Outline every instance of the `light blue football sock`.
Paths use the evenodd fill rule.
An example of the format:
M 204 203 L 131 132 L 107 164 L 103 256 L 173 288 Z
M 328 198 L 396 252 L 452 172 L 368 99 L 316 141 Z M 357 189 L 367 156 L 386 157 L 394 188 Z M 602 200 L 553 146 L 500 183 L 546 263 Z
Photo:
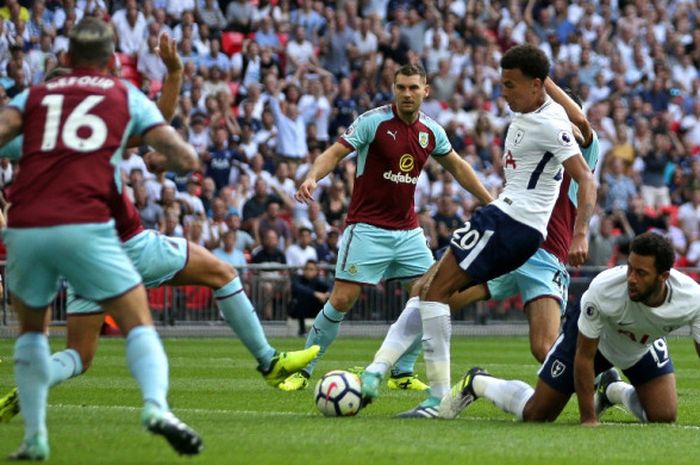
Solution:
M 82 373 L 83 369 L 82 361 L 79 353 L 75 350 L 69 348 L 51 355 L 50 371 L 49 386 L 53 387 L 71 378 L 79 375 Z
M 14 360 L 15 366 L 15 377 L 19 393 L 19 402 L 25 425 L 25 440 L 30 440 L 36 433 L 45 436 L 47 432 L 46 421 L 46 413 L 50 372 L 50 353 L 47 336 L 42 333 L 30 332 L 20 335 L 15 344 Z
M 414 341 L 412 344 L 397 361 L 392 370 L 392 376 L 402 375 L 416 372 L 415 371 L 415 363 L 422 349 L 421 333 Z
M 168 410 L 167 398 L 168 386 L 168 361 L 158 334 L 152 326 L 137 326 L 130 331 L 126 339 L 127 362 L 132 375 L 137 381 L 140 387 L 144 401 L 153 403 L 163 410 Z
M 320 350 L 316 358 L 307 365 L 303 370 L 306 374 L 311 375 L 318 361 L 338 335 L 340 324 L 344 318 L 345 313 L 337 310 L 331 305 L 330 301 L 327 301 L 323 308 L 318 314 L 315 319 L 311 330 L 308 335 L 305 347 L 307 348 L 316 344 L 320 346 Z
M 238 276 L 221 288 L 214 291 L 218 306 L 225 320 L 244 345 L 260 364 L 259 368 L 264 372 L 268 370 L 276 351 L 269 343 L 264 333 L 262 326 L 255 310 L 244 290 L 239 277 Z

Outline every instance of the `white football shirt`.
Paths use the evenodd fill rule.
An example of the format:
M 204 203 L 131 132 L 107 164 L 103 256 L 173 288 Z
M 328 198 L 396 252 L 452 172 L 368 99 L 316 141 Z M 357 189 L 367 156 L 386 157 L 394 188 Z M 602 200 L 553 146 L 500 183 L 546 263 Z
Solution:
M 503 160 L 506 183 L 505 189 L 493 204 L 514 219 L 538 230 L 546 238 L 547 224 L 558 195 L 561 182 L 564 174 L 562 164 L 566 159 L 581 153 L 572 133 L 571 124 L 562 106 L 547 97 L 546 102 L 534 112 L 516 114 L 507 131 Z
M 695 341 L 700 343 L 700 285 L 687 275 L 672 269 L 667 284 L 667 296 L 663 304 L 657 307 L 651 307 L 630 300 L 627 293 L 627 266 L 620 266 L 604 271 L 595 277 L 581 299 L 581 312 L 578 322 L 579 332 L 588 338 L 599 338 L 599 350 L 611 363 L 622 369 L 629 368 L 642 358 L 649 350 L 654 340 L 667 335 L 679 327 L 690 325 L 691 333 Z

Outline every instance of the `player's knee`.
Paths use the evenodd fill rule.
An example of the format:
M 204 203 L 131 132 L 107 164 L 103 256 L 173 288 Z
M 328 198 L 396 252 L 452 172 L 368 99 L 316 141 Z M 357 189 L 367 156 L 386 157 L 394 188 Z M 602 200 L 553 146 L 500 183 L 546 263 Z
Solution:
M 676 409 L 669 408 L 667 409 L 662 409 L 657 411 L 647 412 L 647 418 L 648 422 L 653 423 L 675 423 L 677 418 L 677 413 Z
M 549 350 L 549 346 L 542 341 L 533 341 L 531 344 L 531 352 L 534 357 L 539 363 L 543 363 Z
M 356 297 L 346 292 L 333 292 L 331 296 L 330 301 L 331 305 L 337 310 L 342 312 L 346 312 L 350 310 L 356 301 Z
M 229 264 L 219 260 L 217 260 L 217 264 L 213 267 L 212 272 L 214 278 L 217 282 L 218 286 L 215 287 L 222 287 L 227 284 L 232 280 L 236 278 L 238 275 L 234 267 Z

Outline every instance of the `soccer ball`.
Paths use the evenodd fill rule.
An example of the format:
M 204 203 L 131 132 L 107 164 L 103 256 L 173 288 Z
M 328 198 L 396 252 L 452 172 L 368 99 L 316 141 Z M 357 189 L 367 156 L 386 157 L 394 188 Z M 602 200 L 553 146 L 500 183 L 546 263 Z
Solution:
M 326 373 L 316 384 L 314 396 L 315 403 L 320 412 L 326 416 L 353 416 L 359 412 L 361 405 L 361 382 L 359 377 L 355 374 L 346 371 L 336 370 Z

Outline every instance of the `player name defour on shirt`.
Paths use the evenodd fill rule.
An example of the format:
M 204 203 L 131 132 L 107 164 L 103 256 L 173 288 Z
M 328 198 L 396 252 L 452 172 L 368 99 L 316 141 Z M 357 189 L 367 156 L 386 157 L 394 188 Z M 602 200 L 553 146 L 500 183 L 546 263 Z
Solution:
M 103 89 L 109 89 L 114 87 L 115 83 L 113 79 L 100 76 L 71 76 L 69 77 L 63 77 L 47 83 L 46 86 L 48 90 L 53 90 L 58 88 L 77 85 L 80 86 L 88 86 L 97 87 Z

